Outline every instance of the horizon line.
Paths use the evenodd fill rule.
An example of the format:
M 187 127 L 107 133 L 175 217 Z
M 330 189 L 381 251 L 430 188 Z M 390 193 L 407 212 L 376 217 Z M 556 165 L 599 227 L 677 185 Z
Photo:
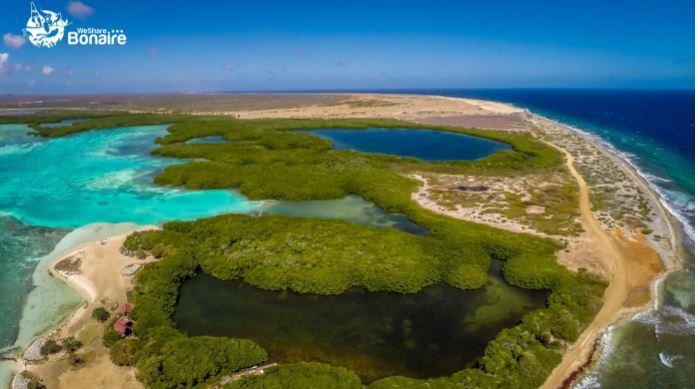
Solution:
M 563 90 L 576 91 L 658 91 L 695 92 L 695 87 L 688 88 L 678 87 L 477 87 L 473 88 L 463 87 L 455 87 L 451 88 L 361 88 L 295 89 L 261 89 L 206 91 L 182 91 L 160 92 L 77 92 L 63 93 L 59 92 L 35 93 L 0 93 L 1 97 L 20 96 L 69 96 L 92 95 L 194 95 L 231 94 L 318 94 L 367 93 L 388 94 L 392 92 L 403 93 L 418 92 L 441 91 L 525 91 L 540 90 L 559 91 Z

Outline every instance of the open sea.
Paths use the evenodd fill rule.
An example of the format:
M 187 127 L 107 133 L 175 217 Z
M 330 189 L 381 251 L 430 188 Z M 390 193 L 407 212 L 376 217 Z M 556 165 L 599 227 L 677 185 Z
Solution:
M 603 355 L 597 369 L 585 377 L 578 388 L 627 388 L 631 383 L 634 388 L 694 388 L 695 371 L 695 250 L 695 160 L 694 90 L 645 90 L 499 89 L 494 90 L 425 90 L 404 92 L 485 99 L 510 103 L 596 136 L 639 169 L 641 173 L 653 186 L 682 227 L 685 252 L 682 269 L 667 276 L 659 285 L 660 297 L 653 310 L 637 315 L 632 321 L 614 327 L 604 338 Z

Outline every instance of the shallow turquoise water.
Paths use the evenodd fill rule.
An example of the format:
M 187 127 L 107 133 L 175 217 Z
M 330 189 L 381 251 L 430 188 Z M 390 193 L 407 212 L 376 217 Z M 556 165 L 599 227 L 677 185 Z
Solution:
M 156 137 L 166 134 L 166 126 L 149 126 L 86 132 L 64 138 L 48 140 L 27 135 L 29 128 L 24 125 L 0 125 L 0 197 L 0 339 L 0 353 L 14 353 L 39 333 L 56 324 L 63 314 L 81 300 L 78 295 L 65 285 L 46 276 L 44 267 L 52 250 L 54 256 L 110 231 L 124 233 L 140 225 L 157 224 L 170 220 L 187 220 L 228 212 L 247 212 L 260 206 L 231 191 L 192 191 L 157 187 L 152 184 L 152 176 L 175 161 L 149 156 Z M 134 222 L 124 227 L 112 228 L 112 224 L 75 231 L 61 241 L 60 250 L 53 247 L 71 229 L 98 222 Z M 0 371 L 0 386 L 7 380 L 8 363 L 4 363 Z
M 496 152 L 511 149 L 507 144 L 482 138 L 448 132 L 410 129 L 391 129 L 370 128 L 362 130 L 326 129 L 308 131 L 331 140 L 335 149 L 344 149 L 375 153 L 389 154 L 417 158 L 428 161 L 473 160 L 485 157 Z
M 19 318 L 21 310 L 17 305 L 22 302 L 25 296 L 31 291 L 32 285 L 28 281 L 37 263 L 27 259 L 39 258 L 49 253 L 54 247 L 66 234 L 66 230 L 51 228 L 26 226 L 12 217 L 0 217 L 0 330 L 0 349 L 9 345 L 19 330 Z
M 53 227 L 76 227 L 95 222 L 117 222 L 128 221 L 140 224 L 150 224 L 172 219 L 185 220 L 227 212 L 247 212 L 255 206 L 242 196 L 230 191 L 193 191 L 156 187 L 151 183 L 153 175 L 174 161 L 149 156 L 148 152 L 153 146 L 154 139 L 165 134 L 167 126 L 147 126 L 87 132 L 64 138 L 45 140 L 25 135 L 27 129 L 23 126 L 0 126 L 0 181 L 4 183 L 0 188 L 0 212 L 13 216 L 26 224 Z

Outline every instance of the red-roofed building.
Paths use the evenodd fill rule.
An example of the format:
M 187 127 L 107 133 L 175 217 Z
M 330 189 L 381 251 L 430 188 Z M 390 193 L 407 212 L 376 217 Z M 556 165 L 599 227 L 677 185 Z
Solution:
M 132 321 L 126 316 L 121 316 L 114 324 L 113 329 L 123 335 L 126 336 L 130 335 L 132 330 L 131 331 Z
M 132 305 L 127 302 L 120 307 L 120 313 L 123 315 L 128 315 L 130 312 L 132 308 Z

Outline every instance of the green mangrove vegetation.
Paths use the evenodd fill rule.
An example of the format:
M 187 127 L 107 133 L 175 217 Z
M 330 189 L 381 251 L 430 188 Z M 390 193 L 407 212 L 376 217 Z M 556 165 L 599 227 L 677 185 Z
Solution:
M 329 141 L 298 130 L 326 128 L 425 128 L 396 120 L 287 120 L 283 119 L 239 120 L 226 117 L 201 117 L 116 114 L 82 121 L 65 128 L 34 129 L 39 136 L 60 136 L 87 129 L 146 124 L 171 123 L 168 135 L 160 139 L 154 154 L 181 159 L 183 163 L 171 165 L 155 178 L 155 183 L 196 189 L 233 188 L 252 199 L 304 200 L 335 199 L 350 195 L 360 196 L 390 213 L 401 213 L 429 232 L 423 237 L 388 228 L 353 225 L 342 221 L 269 216 L 259 217 L 227 215 L 190 222 L 168 222 L 162 230 L 135 233 L 125 241 L 127 250 L 149 252 L 160 260 L 143 266 L 132 294 L 135 340 L 117 340 L 133 344 L 119 346 L 120 360 L 138 367 L 138 377 L 148 388 L 192 387 L 212 383 L 224 375 L 267 360 L 266 352 L 249 339 L 189 337 L 176 329 L 171 319 L 181 283 L 201 271 L 222 279 L 240 278 L 260 288 L 319 294 L 337 294 L 353 287 L 410 294 L 440 281 L 467 290 L 485 285 L 491 259 L 506 261 L 502 271 L 507 281 L 517 287 L 549 290 L 547 307 L 527 314 L 519 325 L 501 332 L 489 344 L 478 363 L 445 377 L 422 380 L 394 376 L 370 383 L 371 388 L 435 387 L 532 388 L 539 386 L 560 359 L 565 343 L 574 341 L 598 309 L 605 284 L 583 272 L 574 274 L 557 263 L 554 253 L 562 247 L 554 241 L 445 217 L 423 209 L 410 198 L 418 183 L 406 175 L 422 171 L 480 175 L 562 171 L 564 158 L 554 149 L 532 138 L 529 134 L 435 126 L 429 129 L 459 132 L 505 142 L 513 148 L 475 161 L 425 163 L 417 159 L 333 149 Z M 306 363 L 280 366 L 272 373 L 235 382 L 230 387 L 272 388 L 281 387 L 361 387 L 356 375 L 338 367 Z M 230 142 L 210 144 L 184 144 L 189 139 L 219 135 Z
M 226 386 L 226 389 L 254 389 L 258 388 L 271 389 L 296 389 L 319 388 L 348 389 L 360 389 L 362 386 L 360 378 L 347 369 L 339 367 L 333 367 L 326 364 L 310 362 L 287 364 L 270 368 L 265 370 L 264 376 L 249 376 L 234 382 Z
M 50 138 L 56 138 L 86 131 L 119 127 L 144 125 L 167 124 L 182 120 L 184 116 L 174 115 L 142 114 L 132 114 L 125 112 L 113 112 L 80 110 L 60 111 L 43 110 L 31 115 L 7 116 L 0 116 L 0 124 L 26 124 L 32 129 L 31 133 L 38 136 Z M 42 124 L 53 123 L 76 119 L 80 120 L 69 125 L 57 127 L 43 127 Z

